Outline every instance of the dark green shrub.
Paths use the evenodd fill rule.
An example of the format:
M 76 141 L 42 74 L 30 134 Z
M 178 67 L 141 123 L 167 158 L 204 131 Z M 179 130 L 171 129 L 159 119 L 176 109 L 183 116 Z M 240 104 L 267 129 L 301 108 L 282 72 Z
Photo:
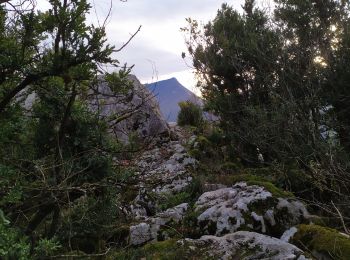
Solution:
M 2 210 L 0 208 L 0 259 L 21 259 L 19 260 L 29 259 L 30 245 L 27 237 L 20 233 L 20 231 L 10 226 L 10 221 L 6 219 Z
M 177 120 L 178 125 L 183 126 L 188 125 L 197 127 L 200 126 L 203 121 L 202 111 L 201 107 L 197 104 L 193 103 L 190 101 L 185 101 L 183 102 L 179 102 L 180 110 Z
M 230 162 L 226 162 L 221 165 L 220 166 L 221 171 L 226 174 L 233 174 L 237 172 L 240 168 L 239 167 L 236 163 Z
M 218 128 L 214 127 L 211 133 L 209 134 L 208 139 L 208 140 L 214 144 L 219 145 L 224 143 L 225 136 L 222 130 Z

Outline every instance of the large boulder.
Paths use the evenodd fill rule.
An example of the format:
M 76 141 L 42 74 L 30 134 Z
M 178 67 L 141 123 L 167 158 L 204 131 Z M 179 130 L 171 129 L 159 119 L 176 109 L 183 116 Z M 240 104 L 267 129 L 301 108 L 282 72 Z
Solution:
M 160 242 L 149 243 L 140 250 L 138 252 L 139 259 L 194 259 L 192 260 L 218 259 L 227 260 L 232 259 L 253 260 L 251 259 L 288 260 L 303 260 L 310 259 L 302 250 L 295 246 L 282 240 L 258 233 L 245 231 L 239 231 L 222 237 L 212 236 L 204 236 L 199 239 L 186 239 L 178 240 L 174 239 Z M 124 251 L 114 256 L 114 259 L 131 259 L 135 254 L 131 254 Z
M 163 231 L 162 229 L 171 225 L 180 223 L 183 219 L 189 207 L 188 203 L 184 203 L 172 208 L 165 211 L 166 212 L 159 213 L 154 217 L 149 217 L 146 221 L 130 227 L 130 232 L 129 241 L 130 245 L 140 245 L 150 241 L 154 241 L 167 239 L 169 236 L 165 230 Z
M 144 153 L 137 160 L 137 166 L 144 182 L 149 184 L 153 184 L 152 190 L 157 193 L 175 193 L 180 192 L 186 188 L 191 182 L 192 178 L 188 170 L 188 168 L 196 166 L 197 161 L 188 154 L 183 146 L 177 141 L 171 141 Z
M 169 127 L 166 121 L 161 114 L 157 100 L 153 95 L 134 75 L 130 75 L 129 78 L 132 83 L 132 89 L 123 94 L 115 94 L 108 85 L 108 83 L 101 77 L 99 81 L 96 93 L 91 100 L 91 106 L 93 110 L 98 111 L 102 117 L 107 117 L 110 125 L 111 132 L 115 134 L 118 139 L 125 143 L 129 141 L 130 135 L 135 134 L 142 138 L 150 137 L 150 138 L 169 133 Z
M 231 187 L 221 188 L 216 190 L 203 193 L 198 199 L 192 208 L 187 202 L 152 216 L 148 217 L 146 211 L 137 217 L 134 211 L 135 219 L 140 221 L 130 227 L 130 244 L 135 245 L 139 245 L 149 241 L 159 241 L 179 236 L 178 229 L 189 237 L 196 238 L 206 235 L 213 235 L 218 237 L 239 231 L 247 230 L 276 237 L 285 242 L 294 234 L 296 225 L 309 222 L 309 214 L 303 203 L 293 198 L 284 198 L 276 196 L 264 187 L 255 185 L 248 185 L 244 182 L 240 182 Z
M 128 80 L 132 83 L 130 88 L 126 91 L 113 91 L 103 76 L 99 76 L 96 85 L 91 86 L 87 96 L 88 103 L 92 111 L 98 113 L 101 118 L 105 118 L 109 124 L 110 132 L 114 134 L 121 142 L 128 143 L 130 136 L 135 134 L 141 138 L 152 138 L 157 136 L 170 134 L 170 129 L 166 121 L 161 114 L 158 102 L 152 93 L 133 75 L 129 75 Z M 23 102 L 23 107 L 28 110 L 32 109 L 34 103 L 38 98 L 37 93 L 30 93 Z
M 192 251 L 194 255 L 202 256 L 202 259 L 263 259 L 278 260 L 282 259 L 287 260 L 303 260 L 307 259 L 302 250 L 293 245 L 276 238 L 253 232 L 241 231 L 240 231 L 220 237 L 212 236 L 204 236 L 197 240 L 187 239 L 180 241 L 180 245 L 187 248 L 187 251 Z
M 193 181 L 190 169 L 196 167 L 197 161 L 189 156 L 184 147 L 177 141 L 170 141 L 144 152 L 138 156 L 133 163 L 137 166 L 137 171 L 135 172 L 138 182 L 135 188 L 138 191 L 132 203 L 127 205 L 128 210 L 133 219 L 142 220 L 160 211 L 157 205 L 160 201 L 170 196 L 184 192 L 188 189 Z
M 231 187 L 218 189 L 218 190 L 207 192 L 201 195 L 195 204 L 195 210 L 197 217 L 197 225 L 202 234 L 221 236 L 228 233 L 232 233 L 238 230 L 249 230 L 274 236 L 279 237 L 288 229 L 300 223 L 308 222 L 309 216 L 308 212 L 303 203 L 292 198 L 282 198 L 274 195 L 264 187 L 255 185 L 248 185 L 244 182 L 240 182 Z

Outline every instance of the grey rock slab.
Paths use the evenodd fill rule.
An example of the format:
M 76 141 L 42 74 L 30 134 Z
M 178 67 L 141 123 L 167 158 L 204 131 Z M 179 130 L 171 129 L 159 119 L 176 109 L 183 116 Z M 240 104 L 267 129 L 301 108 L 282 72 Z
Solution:
M 110 132 L 114 134 L 119 140 L 125 143 L 128 143 L 130 134 L 136 133 L 139 137 L 143 138 L 154 137 L 165 133 L 169 133 L 170 129 L 166 121 L 161 114 L 158 102 L 154 96 L 134 75 L 130 75 L 129 78 L 132 83 L 132 89 L 126 93 L 121 93 L 115 94 L 105 80 L 101 76 L 97 89 L 100 94 L 92 95 L 90 102 L 90 106 L 93 111 L 98 111 L 101 117 L 109 118 L 110 126 Z M 125 120 L 118 122 L 118 118 L 125 117 L 123 116 L 128 115 Z
M 255 185 L 248 185 L 244 182 L 240 182 L 229 188 L 222 188 L 217 190 L 206 192 L 200 196 L 195 204 L 195 210 L 198 214 L 197 220 L 201 231 L 206 234 L 221 236 L 227 233 L 231 233 L 244 228 L 259 232 L 268 234 L 281 235 L 287 229 L 308 220 L 309 215 L 306 208 L 303 203 L 294 199 L 278 198 L 263 187 Z
M 144 222 L 134 225 L 130 227 L 130 231 L 129 244 L 132 245 L 141 245 L 147 242 L 152 241 L 157 241 L 158 236 L 159 232 L 163 226 L 165 226 L 169 223 L 173 222 L 178 223 L 182 220 L 186 213 L 189 207 L 188 203 L 183 203 L 173 208 L 165 210 L 166 211 L 159 213 L 154 217 L 147 218 Z
M 302 250 L 293 245 L 276 238 L 254 232 L 242 231 L 237 232 L 220 237 L 214 236 L 204 236 L 196 240 L 190 239 L 186 239 L 178 242 L 180 245 L 185 246 L 195 251 L 201 251 L 201 254 L 206 257 L 202 259 L 221 259 L 225 260 L 232 259 L 256 259 L 285 260 L 298 260 L 307 259 Z

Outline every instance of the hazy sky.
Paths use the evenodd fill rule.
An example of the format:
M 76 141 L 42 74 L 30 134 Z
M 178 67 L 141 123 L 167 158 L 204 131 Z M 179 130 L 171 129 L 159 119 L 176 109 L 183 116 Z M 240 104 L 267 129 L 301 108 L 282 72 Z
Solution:
M 189 17 L 205 23 L 214 18 L 222 3 L 226 2 L 240 11 L 244 0 L 131 0 L 124 1 L 116 0 L 112 0 L 113 6 L 112 12 L 107 27 L 107 32 L 108 42 L 114 45 L 118 48 L 123 45 L 141 24 L 142 26 L 141 30 L 125 49 L 114 56 L 122 63 L 128 63 L 128 65 L 135 65 L 133 72 L 143 83 L 148 83 L 163 79 L 169 78 L 174 76 L 184 85 L 192 90 L 195 82 L 189 66 L 185 63 L 181 57 L 181 53 L 187 49 L 184 43 L 184 36 L 180 29 L 186 25 L 185 18 Z M 96 16 L 103 22 L 109 9 L 111 0 L 89 0 L 94 7 L 89 16 L 89 21 L 97 22 Z M 47 0 L 36 0 L 40 9 L 45 9 L 48 7 Z
M 184 42 L 184 34 L 180 32 L 180 28 L 186 25 L 185 18 L 190 17 L 205 22 L 213 19 L 224 0 L 129 0 L 125 3 L 118 0 L 113 0 L 113 10 L 107 28 L 108 41 L 117 47 L 122 45 L 137 29 L 142 24 L 142 29 L 125 49 L 121 52 L 116 54 L 116 58 L 122 63 L 126 62 L 131 65 L 135 65 L 133 72 L 142 82 L 150 82 L 175 76 L 181 83 L 190 88 L 194 85 L 194 80 L 189 66 L 185 63 L 181 57 L 181 53 L 186 50 Z M 102 18 L 109 6 L 110 0 L 95 0 L 96 11 Z M 228 0 L 227 3 L 239 9 L 244 0 Z

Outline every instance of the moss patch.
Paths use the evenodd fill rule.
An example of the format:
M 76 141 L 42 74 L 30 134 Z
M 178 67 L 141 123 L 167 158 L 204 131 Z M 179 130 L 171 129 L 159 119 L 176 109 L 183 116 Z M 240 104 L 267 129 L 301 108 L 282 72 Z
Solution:
M 198 147 L 201 149 L 205 149 L 209 147 L 211 147 L 211 143 L 206 137 L 202 136 L 198 136 L 196 140 L 197 144 L 198 142 Z
M 308 249 L 308 250 L 327 255 L 333 259 L 340 259 L 344 260 L 349 259 L 350 255 L 350 239 L 345 236 L 341 234 L 336 230 L 316 225 L 302 225 L 304 224 L 298 226 L 298 232 L 293 236 L 292 243 L 303 249 Z
M 170 208 L 174 207 L 182 203 L 187 202 L 191 200 L 191 194 L 187 192 L 179 192 L 181 193 L 173 194 L 172 194 L 164 198 L 160 199 L 159 204 L 159 208 L 163 211 Z
M 203 259 L 202 255 L 197 251 L 192 251 L 186 246 L 180 246 L 177 244 L 177 240 L 173 239 L 172 240 L 168 240 L 160 242 L 152 243 L 146 245 L 142 248 L 131 248 L 127 250 L 120 252 L 115 252 L 106 259 L 119 259 L 124 260 L 135 259 L 141 259 L 143 258 L 149 260 L 166 260 L 189 259 Z
M 203 156 L 203 153 L 198 149 L 190 149 L 188 152 L 189 155 L 194 158 L 198 160 Z
M 230 186 L 230 185 L 234 185 L 235 183 L 244 181 L 245 182 L 249 185 L 255 185 L 264 187 L 272 194 L 276 197 L 280 197 L 285 198 L 294 197 L 294 195 L 290 192 L 284 191 L 281 189 L 275 186 L 274 184 L 267 180 L 259 176 L 248 174 L 241 174 L 239 175 L 224 175 L 216 176 L 212 178 L 209 178 L 208 181 L 212 183 L 219 183 Z
M 282 190 L 278 188 L 273 184 L 270 182 L 264 181 L 260 181 L 250 180 L 252 181 L 247 181 L 247 184 L 250 185 L 256 185 L 265 187 L 273 196 L 278 197 L 287 198 L 294 197 L 293 193 L 285 191 Z

